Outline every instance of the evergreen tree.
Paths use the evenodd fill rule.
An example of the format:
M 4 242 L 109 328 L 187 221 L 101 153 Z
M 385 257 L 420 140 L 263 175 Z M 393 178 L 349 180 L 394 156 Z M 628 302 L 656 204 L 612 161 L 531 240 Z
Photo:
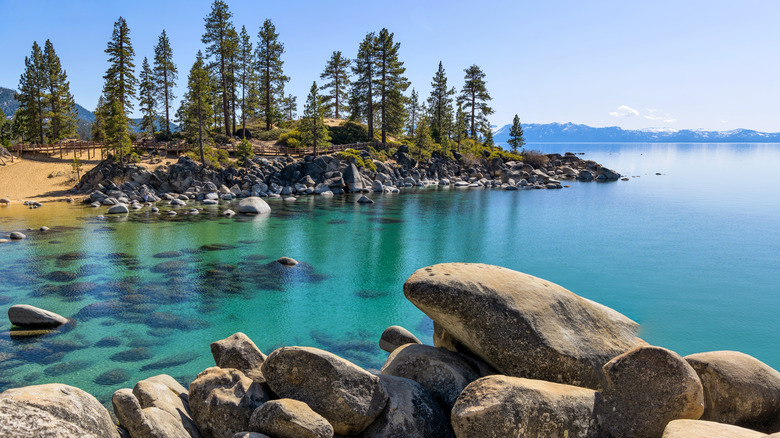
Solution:
M 223 0 L 215 0 L 209 15 L 205 20 L 206 31 L 202 37 L 202 43 L 206 44 L 206 58 L 215 58 L 211 66 L 215 71 L 221 97 L 221 108 L 224 119 L 224 126 L 225 134 L 230 136 L 230 108 L 229 104 L 230 82 L 230 60 L 232 56 L 231 51 L 235 49 L 231 36 L 231 30 L 235 32 L 231 22 L 232 14 L 229 10 L 228 6 Z
M 188 137 L 192 138 L 197 134 L 200 155 L 203 166 L 206 166 L 203 142 L 203 132 L 210 114 L 212 94 L 212 80 L 205 64 L 202 52 L 198 51 L 195 62 L 190 70 L 188 78 L 188 90 L 184 97 L 182 104 L 184 108 L 184 124 Z
M 251 42 L 250 36 L 243 25 L 241 31 L 239 38 L 238 56 L 239 60 L 238 71 L 238 75 L 241 88 L 241 104 L 242 138 L 246 139 L 246 121 L 248 109 L 247 102 L 247 98 L 252 86 L 251 82 L 253 78 L 253 46 Z
M 465 70 L 465 82 L 459 97 L 459 101 L 465 109 L 470 111 L 469 120 L 471 137 L 476 138 L 477 134 L 477 130 L 481 124 L 486 122 L 487 116 L 493 113 L 493 109 L 486 103 L 492 99 L 487 90 L 485 79 L 485 74 L 478 65 L 473 65 Z
M 418 95 L 415 89 L 413 87 L 411 94 L 411 96 L 408 102 L 407 107 L 408 121 L 407 130 L 410 137 L 415 137 L 415 129 L 419 112 L 421 108 L 420 105 Z
M 493 138 L 493 133 L 492 128 L 489 123 L 485 123 L 483 126 L 483 134 L 484 138 L 483 143 L 484 146 L 491 147 L 495 146 Z
M 401 131 L 406 120 L 405 107 L 406 99 L 403 94 L 409 86 L 409 81 L 403 75 L 406 69 L 398 57 L 398 52 L 400 44 L 393 41 L 393 34 L 383 27 L 375 41 L 376 81 L 377 92 L 379 96 L 379 113 L 381 128 L 381 142 L 386 144 L 386 132 L 397 133 Z
M 44 48 L 44 71 L 42 72 L 47 89 L 45 103 L 46 108 L 45 117 L 49 120 L 51 141 L 59 140 L 75 133 L 75 104 L 71 95 L 67 78 L 67 74 L 62 68 L 60 60 L 55 51 L 52 43 L 47 39 Z
M 240 43 L 239 36 L 233 27 L 228 31 L 228 46 L 229 58 L 228 67 L 229 99 L 229 108 L 231 119 L 231 137 L 236 131 L 236 106 L 238 98 L 237 92 L 239 83 L 240 65 L 239 55 Z
M 266 19 L 258 34 L 259 40 L 257 48 L 257 68 L 259 72 L 260 84 L 260 94 L 262 111 L 265 121 L 267 130 L 271 130 L 276 116 L 279 112 L 278 105 L 284 97 L 284 84 L 290 79 L 283 74 L 283 62 L 280 56 L 285 52 L 283 44 L 278 41 L 279 35 L 271 21 Z
M 92 140 L 96 142 L 101 142 L 101 143 L 106 141 L 105 123 L 106 108 L 105 100 L 102 94 L 99 98 L 98 103 L 94 112 L 95 118 L 92 124 L 91 131 Z
M 451 129 L 452 119 L 452 108 L 453 96 L 456 90 L 448 88 L 446 75 L 441 60 L 438 69 L 431 84 L 432 89 L 430 97 L 428 99 L 428 105 L 430 113 L 431 131 L 431 136 L 435 142 L 446 146 L 447 134 Z
M 44 55 L 38 44 L 34 41 L 31 55 L 25 58 L 25 69 L 20 78 L 19 85 L 19 92 L 14 95 L 20 106 L 17 112 L 17 118 L 23 141 L 44 144 L 44 126 L 47 79 L 45 72 L 45 66 Z
M 455 129 L 455 138 L 457 145 L 457 150 L 460 151 L 460 147 L 464 136 L 467 135 L 467 128 L 466 116 L 462 109 L 462 105 L 458 102 L 456 113 L 454 131 Z
M 418 124 L 415 136 L 414 137 L 414 143 L 417 148 L 418 152 L 418 160 L 422 160 L 422 154 L 423 150 L 427 150 L 432 147 L 433 141 L 430 132 L 429 126 L 430 122 L 427 117 L 423 117 Z
M 368 34 L 360 44 L 359 49 L 352 68 L 354 79 L 352 83 L 350 102 L 351 114 L 350 118 L 354 120 L 366 120 L 368 127 L 368 137 L 374 139 L 374 103 L 373 88 L 375 77 L 374 69 L 375 59 L 375 46 L 376 34 L 372 32 Z
M 290 93 L 284 100 L 284 109 L 285 117 L 290 121 L 294 120 L 297 115 L 297 98 Z
M 516 153 L 518 149 L 523 147 L 525 143 L 523 129 L 519 119 L 518 115 L 516 114 L 513 119 L 512 125 L 510 129 L 509 138 L 507 142 L 512 148 L 512 151 Z
M 105 82 L 103 93 L 106 99 L 106 107 L 105 128 L 107 143 L 120 155 L 120 163 L 124 163 L 124 155 L 129 152 L 131 144 L 128 132 L 132 123 L 128 115 L 132 113 L 133 106 L 131 99 L 135 92 L 136 79 L 133 72 L 134 66 L 133 60 L 134 54 L 129 34 L 129 29 L 125 20 L 121 16 L 114 25 L 112 37 L 105 51 L 109 56 L 109 66 L 104 77 Z
M 163 30 L 158 39 L 158 43 L 154 48 L 154 74 L 155 90 L 164 111 L 164 118 L 163 130 L 169 137 L 171 132 L 170 125 L 170 110 L 176 97 L 173 93 L 173 89 L 178 78 L 178 71 L 176 65 L 173 63 L 171 46 L 165 30 Z
M 2 109 L 0 109 L 0 146 L 6 147 L 10 146 L 13 134 L 12 131 L 12 120 L 7 118 L 7 117 Z
M 143 60 L 141 71 L 139 75 L 139 94 L 138 99 L 142 118 L 140 127 L 142 132 L 146 133 L 149 136 L 154 136 L 155 128 L 155 122 L 157 118 L 155 109 L 156 103 L 155 95 L 156 89 L 152 70 L 146 57 Z
M 323 120 L 326 109 L 321 98 L 318 94 L 318 88 L 315 81 L 310 90 L 304 110 L 304 112 L 299 129 L 301 133 L 301 140 L 304 145 L 309 145 L 313 146 L 313 154 L 316 158 L 318 151 L 318 147 L 328 147 L 330 138 L 329 131 Z
M 323 96 L 324 102 L 328 104 L 331 116 L 337 119 L 340 119 L 340 111 L 347 111 L 348 89 L 350 84 L 349 77 L 349 69 L 351 62 L 348 58 L 343 57 L 341 51 L 334 51 L 325 68 L 320 78 L 326 81 L 321 87 L 321 90 L 330 90 L 326 96 Z

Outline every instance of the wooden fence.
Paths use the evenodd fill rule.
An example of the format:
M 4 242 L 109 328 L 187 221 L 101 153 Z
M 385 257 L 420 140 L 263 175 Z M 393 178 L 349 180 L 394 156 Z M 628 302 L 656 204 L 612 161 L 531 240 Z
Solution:
M 105 156 L 107 150 L 104 144 L 97 142 L 78 141 L 76 142 L 66 142 L 51 144 L 21 144 L 9 146 L 9 151 L 19 157 L 24 153 L 47 155 L 51 157 L 59 155 L 59 159 L 63 159 L 64 154 L 72 152 L 81 158 L 85 155 L 88 160 L 96 159 L 99 152 L 101 161 Z M 295 148 L 272 145 L 253 145 L 253 150 L 256 155 L 263 156 L 283 156 L 288 155 L 298 157 L 314 154 L 313 147 Z M 153 151 L 167 155 L 171 153 L 180 154 L 187 152 L 192 147 L 184 143 L 161 142 L 157 143 L 147 142 L 132 142 L 133 149 L 141 149 L 149 152 Z M 333 145 L 317 150 L 318 155 L 334 153 L 350 149 L 365 149 L 369 146 L 377 148 L 383 145 L 378 142 L 366 142 L 341 145 Z M 236 150 L 236 144 L 216 145 L 216 148 L 235 154 Z

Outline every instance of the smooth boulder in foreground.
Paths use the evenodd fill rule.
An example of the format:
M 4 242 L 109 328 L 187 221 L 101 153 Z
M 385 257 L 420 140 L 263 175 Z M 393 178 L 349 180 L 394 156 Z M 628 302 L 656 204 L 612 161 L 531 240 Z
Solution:
M 502 374 L 550 381 L 595 389 L 603 388 L 606 382 L 601 367 L 614 357 L 645 343 L 637 336 L 638 324 L 614 310 L 579 296 L 556 284 L 527 274 L 492 265 L 461 263 L 445 263 L 417 270 L 404 284 L 404 295 L 466 349 L 491 365 Z
M 262 367 L 263 374 L 272 391 L 282 398 L 290 398 L 304 402 L 313 410 L 324 417 L 333 427 L 335 433 L 341 435 L 353 435 L 362 432 L 381 414 L 388 400 L 388 396 L 378 377 L 366 371 L 354 364 L 329 352 L 314 347 L 282 347 L 269 354 Z
M 68 322 L 68 319 L 55 313 L 29 305 L 20 304 L 11 306 L 8 311 L 9 322 L 14 325 L 24 328 L 50 328 L 57 327 Z
M 0 394 L 0 437 L 70 437 L 93 438 L 119 438 L 118 432 L 108 412 L 95 397 L 78 388 L 67 385 L 54 383 L 10 389 Z
M 216 365 L 221 368 L 232 368 L 240 370 L 248 377 L 254 381 L 262 384 L 265 380 L 262 375 L 262 363 L 267 358 L 248 336 L 241 332 L 237 332 L 229 337 L 212 343 L 210 346 Z
M 250 214 L 269 214 L 271 210 L 270 206 L 262 199 L 259 197 L 248 197 L 239 201 L 237 209 L 239 213 Z
M 768 437 L 768 435 L 755 431 L 731 425 L 708 421 L 698 420 L 688 420 L 682 419 L 670 422 L 664 431 L 662 438 L 755 438 Z

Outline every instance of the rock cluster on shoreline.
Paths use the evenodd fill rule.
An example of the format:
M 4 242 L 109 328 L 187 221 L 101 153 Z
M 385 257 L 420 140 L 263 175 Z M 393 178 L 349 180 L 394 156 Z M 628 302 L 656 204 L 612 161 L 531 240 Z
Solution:
M 544 157 L 545 164 L 536 168 L 524 162 L 504 162 L 499 156 L 470 163 L 455 159 L 435 157 L 423 162 L 418 162 L 409 156 L 407 147 L 401 146 L 392 159 L 385 162 L 372 160 L 366 151 L 361 158 L 373 164 L 377 171 L 364 167 L 359 169 L 354 162 L 340 159 L 333 154 L 317 157 L 307 156 L 298 160 L 288 157 L 246 159 L 242 168 L 231 167 L 221 170 L 203 169 L 200 164 L 186 157 L 166 168 L 159 168 L 153 172 L 141 166 L 133 165 L 120 166 L 111 158 L 102 162 L 83 176 L 79 184 L 78 192 L 87 195 L 85 202 L 97 207 L 123 205 L 115 211 L 124 213 L 128 205 L 165 200 L 174 205 L 184 205 L 192 199 L 206 204 L 246 197 L 279 197 L 293 200 L 296 195 L 319 195 L 328 196 L 351 192 L 397 193 L 407 187 L 434 185 L 479 188 L 492 188 L 509 190 L 562 188 L 561 180 L 602 181 L 613 181 L 620 178 L 619 174 L 592 161 L 583 160 L 572 154 L 550 154 Z
M 247 336 L 240 332 L 210 345 L 216 366 L 205 370 L 186 389 L 168 375 L 153 376 L 114 393 L 112 406 L 121 426 L 112 425 L 109 414 L 92 395 L 67 385 L 51 384 L 12 389 L 0 394 L 0 436 L 86 436 L 148 438 L 330 437 L 339 436 L 383 437 L 539 437 L 626 438 L 630 437 L 699 438 L 780 436 L 780 373 L 754 358 L 738 352 L 708 352 L 682 357 L 668 349 L 649 345 L 637 337 L 638 325 L 619 313 L 544 280 L 504 268 L 479 264 L 449 263 L 418 269 L 404 284 L 404 295 L 434 321 L 434 346 L 423 345 L 410 333 L 397 325 L 387 328 L 378 343 L 389 355 L 380 370 L 365 370 L 332 353 L 312 347 L 282 347 L 265 356 Z

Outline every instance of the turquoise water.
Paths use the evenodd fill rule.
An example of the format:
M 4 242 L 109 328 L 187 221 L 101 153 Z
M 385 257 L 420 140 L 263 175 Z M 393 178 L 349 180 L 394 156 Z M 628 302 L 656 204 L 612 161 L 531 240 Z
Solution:
M 439 262 L 482 262 L 508 267 L 553 281 L 581 295 L 614 308 L 641 323 L 643 339 L 684 354 L 719 349 L 738 349 L 780 369 L 780 332 L 775 328 L 780 302 L 780 197 L 774 171 L 780 160 L 780 147 L 773 145 L 667 145 L 547 144 L 530 146 L 548 152 L 577 151 L 632 178 L 629 182 L 599 183 L 570 182 L 568 189 L 513 192 L 481 189 L 419 188 L 396 195 L 372 195 L 377 204 L 361 207 L 352 196 L 300 198 L 297 202 L 269 201 L 274 211 L 268 218 L 221 218 L 221 208 L 206 207 L 200 216 L 153 216 L 144 211 L 104 221 L 95 220 L 98 210 L 57 202 L 32 211 L 18 205 L 0 208 L 0 231 L 51 226 L 49 233 L 29 232 L 29 239 L 0 245 L 0 313 L 15 303 L 30 303 L 77 320 L 69 331 L 25 340 L 10 335 L 7 318 L 0 319 L 0 388 L 57 381 L 82 387 L 106 403 L 115 389 L 133 386 L 138 379 L 165 372 L 188 384 L 199 371 L 213 364 L 208 344 L 238 331 L 246 332 L 266 354 L 282 345 L 309 345 L 328 349 L 365 367 L 379 367 L 386 356 L 376 345 L 383 328 L 398 323 L 430 343 L 432 323 L 402 296 L 402 283 L 416 269 Z M 287 255 L 304 263 L 290 271 L 272 261 Z

